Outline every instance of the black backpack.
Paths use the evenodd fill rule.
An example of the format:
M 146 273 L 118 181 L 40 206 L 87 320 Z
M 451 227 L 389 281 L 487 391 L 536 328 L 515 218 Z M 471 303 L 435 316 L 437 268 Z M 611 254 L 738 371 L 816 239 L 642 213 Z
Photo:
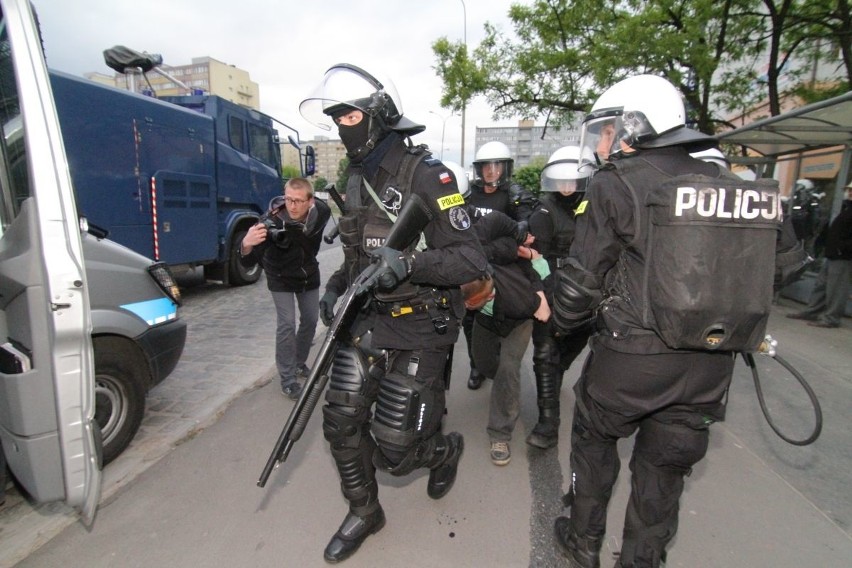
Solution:
M 636 239 L 644 238 L 644 243 L 634 241 L 633 246 L 645 247 L 645 261 L 642 288 L 643 326 L 654 330 L 670 348 L 755 352 L 764 338 L 773 295 L 776 239 L 783 218 L 777 181 L 769 179 L 747 181 L 727 172 L 720 178 L 697 175 L 686 175 L 670 178 L 649 192 L 643 203 L 648 209 L 648 226 L 637 231 Z M 624 175 L 620 177 L 636 196 L 637 194 Z

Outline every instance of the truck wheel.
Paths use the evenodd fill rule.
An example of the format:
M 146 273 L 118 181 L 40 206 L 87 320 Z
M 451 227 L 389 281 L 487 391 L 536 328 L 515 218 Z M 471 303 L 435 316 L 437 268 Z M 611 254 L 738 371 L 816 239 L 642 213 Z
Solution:
M 93 343 L 95 360 L 95 399 L 96 403 L 95 418 L 102 433 L 103 455 L 103 465 L 108 464 L 122 453 L 131 442 L 138 430 L 145 412 L 146 382 L 147 364 L 136 349 L 128 340 L 117 338 L 95 338 Z
M 256 264 L 251 267 L 245 267 L 240 262 L 240 249 L 241 243 L 247 231 L 240 231 L 235 234 L 231 244 L 230 254 L 228 260 L 228 266 L 229 284 L 232 286 L 240 286 L 254 283 L 258 281 L 262 270 L 260 265 Z

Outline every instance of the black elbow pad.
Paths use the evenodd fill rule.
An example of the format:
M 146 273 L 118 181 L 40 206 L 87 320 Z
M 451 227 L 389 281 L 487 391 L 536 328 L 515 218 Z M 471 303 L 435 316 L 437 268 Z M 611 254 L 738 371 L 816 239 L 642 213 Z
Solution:
M 594 318 L 594 310 L 601 303 L 602 295 L 600 291 L 583 286 L 571 277 L 567 272 L 561 270 L 556 273 L 552 314 L 556 327 L 562 332 L 569 332 L 583 325 Z

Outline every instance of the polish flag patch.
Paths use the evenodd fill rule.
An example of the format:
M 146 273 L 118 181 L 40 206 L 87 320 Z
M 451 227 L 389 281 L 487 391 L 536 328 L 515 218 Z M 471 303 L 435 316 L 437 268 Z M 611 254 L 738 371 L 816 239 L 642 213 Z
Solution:
M 452 182 L 452 178 L 450 174 L 448 172 L 444 172 L 439 175 L 439 179 L 442 184 L 447 184 Z

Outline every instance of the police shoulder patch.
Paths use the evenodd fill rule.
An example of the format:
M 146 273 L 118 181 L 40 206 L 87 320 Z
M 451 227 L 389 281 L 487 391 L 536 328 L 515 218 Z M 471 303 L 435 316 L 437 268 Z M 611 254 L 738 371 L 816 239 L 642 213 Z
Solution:
M 588 203 L 588 200 L 583 200 L 574 211 L 575 215 L 580 215 L 584 213 Z
M 442 163 L 439 159 L 432 157 L 430 157 L 423 160 L 423 163 L 429 166 L 429 167 L 433 167 L 439 165 L 443 164 Z
M 458 230 L 466 230 L 470 228 L 472 223 L 467 211 L 464 207 L 456 206 L 450 209 L 448 213 L 450 223 L 452 227 Z
M 463 196 L 459 193 L 452 194 L 440 197 L 436 200 L 439 207 L 442 211 L 456 206 L 463 205 L 465 202 Z

